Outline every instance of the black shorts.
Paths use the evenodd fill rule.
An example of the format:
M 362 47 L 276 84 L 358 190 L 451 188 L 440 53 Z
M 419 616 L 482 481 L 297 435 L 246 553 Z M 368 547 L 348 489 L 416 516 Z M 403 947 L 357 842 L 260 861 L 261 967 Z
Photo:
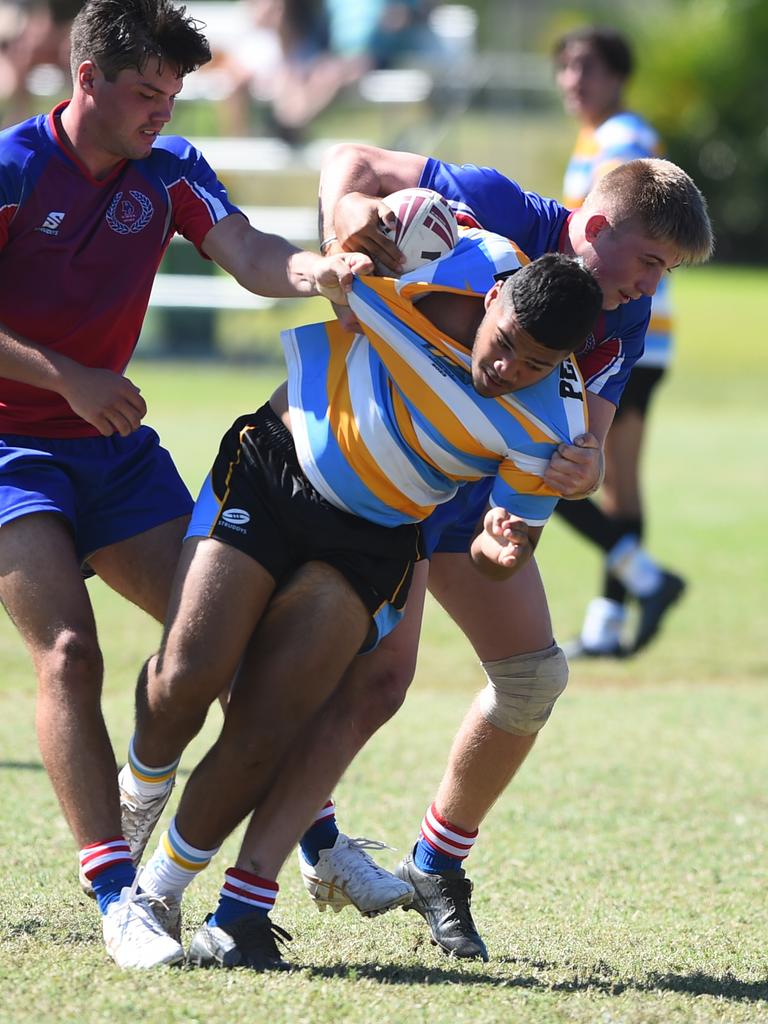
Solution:
M 186 537 L 213 537 L 248 554 L 267 570 L 280 585 L 302 564 L 318 560 L 333 567 L 348 581 L 372 616 L 379 640 L 392 630 L 402 616 L 415 562 L 420 556 L 420 529 L 416 523 L 387 528 L 338 509 L 321 496 L 305 476 L 298 462 L 292 435 L 267 404 L 256 412 L 240 417 L 223 437 L 217 458 L 197 500 Z
M 662 367 L 653 367 L 635 366 L 631 371 L 629 379 L 622 394 L 615 416 L 615 420 L 619 419 L 622 413 L 631 410 L 637 410 L 643 417 L 646 413 L 654 390 L 666 373 L 666 369 Z

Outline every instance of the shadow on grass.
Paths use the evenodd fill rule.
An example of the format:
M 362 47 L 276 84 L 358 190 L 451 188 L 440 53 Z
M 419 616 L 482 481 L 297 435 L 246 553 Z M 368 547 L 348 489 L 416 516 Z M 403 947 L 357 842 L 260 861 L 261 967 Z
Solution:
M 33 771 L 45 772 L 42 762 L 27 762 L 5 761 L 0 761 L 0 771 L 4 770 Z M 190 769 L 180 768 L 177 772 L 177 777 L 187 777 L 190 773 Z
M 518 973 L 522 961 L 511 958 L 501 958 L 494 961 L 503 968 L 492 973 L 474 963 L 464 967 L 402 966 L 368 963 L 330 965 L 326 967 L 303 966 L 301 971 L 313 978 L 338 978 L 351 981 L 366 979 L 386 985 L 473 985 L 557 992 L 575 992 L 590 991 L 615 996 L 627 991 L 646 992 L 672 992 L 696 996 L 707 995 L 735 1002 L 768 1002 L 768 978 L 758 982 L 743 981 L 728 973 L 718 977 L 697 971 L 688 975 L 653 973 L 643 980 L 620 979 L 606 963 L 597 964 L 593 971 L 578 970 L 571 979 L 550 982 L 531 973 Z M 536 960 L 526 963 L 527 968 L 563 971 L 563 965 Z M 510 974 L 503 973 L 504 968 L 511 968 Z

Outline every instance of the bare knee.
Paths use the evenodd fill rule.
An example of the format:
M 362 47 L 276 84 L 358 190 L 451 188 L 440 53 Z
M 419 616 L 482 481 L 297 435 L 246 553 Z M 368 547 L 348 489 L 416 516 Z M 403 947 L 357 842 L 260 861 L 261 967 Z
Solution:
M 202 725 L 213 698 L 211 694 L 211 682 L 206 673 L 199 670 L 185 660 L 156 653 L 145 664 L 140 677 L 136 704 L 151 714 L 189 722 L 196 733 Z
M 99 699 L 103 676 L 103 658 L 95 635 L 92 631 L 73 628 L 64 628 L 57 633 L 50 647 L 36 657 L 36 663 L 42 695 L 63 695 L 70 701 Z
M 367 737 L 371 735 L 397 712 L 402 705 L 414 674 L 413 666 L 393 660 L 368 666 L 364 655 L 355 663 L 354 670 L 346 682 L 340 695 L 347 709 L 349 717 L 359 731 Z

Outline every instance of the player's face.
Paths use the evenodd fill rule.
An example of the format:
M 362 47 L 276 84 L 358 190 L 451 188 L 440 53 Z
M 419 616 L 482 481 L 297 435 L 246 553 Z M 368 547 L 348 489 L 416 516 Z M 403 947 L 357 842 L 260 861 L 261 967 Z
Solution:
M 109 82 L 96 67 L 94 74 L 91 131 L 93 143 L 105 153 L 117 159 L 141 159 L 147 157 L 157 136 L 171 119 L 175 100 L 182 87 L 182 79 L 178 77 L 176 67 L 150 60 L 141 72 L 134 68 L 122 69 L 113 82 Z
M 673 243 L 649 238 L 630 222 L 615 230 L 600 214 L 588 219 L 582 244 L 576 247 L 576 253 L 597 279 L 603 293 L 603 309 L 611 310 L 634 299 L 654 294 L 664 274 L 680 264 L 680 256 Z
M 477 330 L 472 351 L 472 380 L 475 391 L 483 397 L 494 398 L 529 386 L 544 378 L 569 355 L 569 351 L 558 351 L 547 348 L 539 343 L 519 325 L 513 310 L 507 310 L 498 299 L 499 286 L 495 285 L 486 301 L 486 313 Z
M 556 82 L 561 93 L 566 112 L 583 122 L 596 127 L 620 108 L 624 79 L 609 69 L 592 45 L 587 42 L 575 41 L 568 44 L 558 56 L 556 67 Z

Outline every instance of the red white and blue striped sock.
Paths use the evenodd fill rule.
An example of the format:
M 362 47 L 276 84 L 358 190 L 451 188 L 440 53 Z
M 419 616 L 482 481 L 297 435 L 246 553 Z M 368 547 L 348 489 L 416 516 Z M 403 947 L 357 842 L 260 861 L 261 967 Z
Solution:
M 100 911 L 104 914 L 110 904 L 119 898 L 123 888 L 132 886 L 136 873 L 129 846 L 124 837 L 122 835 L 90 844 L 79 851 L 80 870 L 92 885 Z
M 414 863 L 420 870 L 430 873 L 436 873 L 460 869 L 463 861 L 471 851 L 478 835 L 478 830 L 468 832 L 456 826 L 440 815 L 433 803 L 427 810 L 422 821 L 419 839 L 414 850 Z
M 315 866 L 318 862 L 321 850 L 333 847 L 339 834 L 335 816 L 335 803 L 330 798 L 316 816 L 314 822 L 305 833 L 300 841 L 300 846 L 303 856 L 311 864 Z
M 230 922 L 250 914 L 259 913 L 265 916 L 273 909 L 279 888 L 276 881 L 265 879 L 252 873 L 232 866 L 225 873 L 225 879 L 220 894 L 219 904 L 209 920 L 210 926 L 223 926 Z

